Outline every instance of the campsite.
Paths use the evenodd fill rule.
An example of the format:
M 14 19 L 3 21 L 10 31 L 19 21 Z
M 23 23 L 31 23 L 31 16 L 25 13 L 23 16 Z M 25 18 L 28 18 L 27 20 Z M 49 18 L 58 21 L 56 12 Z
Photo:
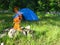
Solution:
M 33 1 L 29 0 L 30 1 L 26 0 L 27 1 L 24 0 L 20 1 L 22 0 L 17 0 L 19 1 L 15 0 L 11 1 L 11 0 L 10 1 L 6 0 L 7 1 L 2 0 L 0 4 L 0 45 L 60 45 L 60 1 L 58 0 L 59 1 L 55 0 L 51 1 L 53 0 L 46 1 L 48 0 L 41 1 L 43 0 L 31 0 Z M 23 31 L 21 32 L 17 30 L 14 31 L 16 32 L 12 34 L 14 34 L 13 38 L 9 37 L 9 35 L 8 34 L 11 29 L 11 27 L 12 29 L 14 25 L 13 20 L 14 18 L 20 16 L 14 12 L 13 9 L 13 8 L 16 4 L 19 8 L 19 10 L 17 11 L 22 12 L 23 19 L 22 20 L 20 24 L 21 27 Z M 5 5 L 6 1 L 8 4 Z M 47 2 L 49 3 L 46 3 Z

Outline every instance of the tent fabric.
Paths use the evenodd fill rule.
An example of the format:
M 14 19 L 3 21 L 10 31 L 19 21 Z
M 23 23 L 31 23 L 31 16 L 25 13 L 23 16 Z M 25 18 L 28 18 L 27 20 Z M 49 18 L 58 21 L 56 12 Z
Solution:
M 37 21 L 38 19 L 37 15 L 34 13 L 35 12 L 28 8 L 24 8 L 18 11 L 22 12 L 23 16 L 25 20 L 33 21 Z

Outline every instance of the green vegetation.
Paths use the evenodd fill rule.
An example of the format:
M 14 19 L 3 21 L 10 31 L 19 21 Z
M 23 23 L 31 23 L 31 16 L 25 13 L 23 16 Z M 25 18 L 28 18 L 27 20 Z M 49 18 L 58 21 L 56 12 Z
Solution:
M 1 0 L 0 3 L 0 10 L 12 10 L 14 6 L 18 6 L 20 8 L 26 8 L 27 7 L 35 11 L 52 11 L 57 10 L 55 11 L 60 11 L 60 0 Z
M 17 31 L 17 35 L 14 35 L 16 36 L 12 39 L 9 38 L 7 34 L 5 37 L 1 38 L 0 39 L 0 44 L 2 42 L 6 45 L 60 45 L 60 0 L 1 0 L 0 3 L 0 32 L 5 29 L 8 28 L 13 27 L 13 15 L 15 14 L 9 14 L 14 12 L 12 11 L 14 6 L 18 6 L 20 8 L 18 9 L 25 8 L 29 8 L 33 10 L 35 13 L 36 11 L 37 16 L 38 14 L 39 21 L 31 21 L 33 22 L 27 21 L 22 21 L 21 26 L 26 27 L 24 26 L 30 25 L 31 26 L 31 30 L 33 30 L 37 32 L 33 34 L 35 35 L 32 37 L 31 37 L 29 33 L 28 36 L 24 36 L 24 35 L 18 32 Z M 4 14 L 5 13 L 7 14 Z
M 35 22 L 36 21 L 29 22 L 31 21 L 22 21 L 21 25 L 25 27 L 25 26 L 30 25 L 32 30 L 35 30 L 36 32 L 33 37 L 28 36 L 24 36 L 24 35 L 18 32 L 17 31 L 17 35 L 12 39 L 9 38 L 8 35 L 2 38 L 0 38 L 0 44 L 2 42 L 6 45 L 60 45 L 60 16 L 54 16 L 56 15 L 50 16 L 47 14 L 49 16 L 44 16 L 44 17 L 40 15 L 44 15 L 45 14 L 37 13 L 39 18 L 40 18 L 39 21 Z M 13 14 L 0 14 L 0 33 L 2 29 L 3 30 L 6 28 L 12 27 L 13 26 L 13 22 L 12 24 L 13 20 L 12 21 L 13 17 L 12 19 Z M 51 15 L 51 14 L 50 13 L 50 15 Z

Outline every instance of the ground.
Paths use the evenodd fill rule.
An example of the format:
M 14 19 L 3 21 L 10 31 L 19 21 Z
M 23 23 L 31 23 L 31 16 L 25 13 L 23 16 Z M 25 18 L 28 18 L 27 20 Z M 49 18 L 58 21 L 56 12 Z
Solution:
M 39 21 L 31 21 L 33 22 L 27 21 L 22 21 L 21 26 L 25 26 L 24 27 L 28 25 L 32 26 L 31 27 L 31 31 L 32 30 L 36 31 L 35 36 L 31 37 L 29 36 L 25 36 L 22 34 L 18 32 L 17 34 L 19 35 L 17 35 L 13 38 L 11 39 L 7 36 L 6 36 L 2 38 L 0 38 L 0 44 L 2 42 L 6 45 L 60 45 L 60 16 L 55 16 L 57 15 L 51 16 L 42 16 L 42 14 L 38 14 L 39 19 L 40 17 Z M 10 27 L 13 27 L 13 19 L 12 21 L 13 17 L 14 14 L 0 14 L 0 33 L 2 29 L 3 30 Z M 47 13 L 47 15 L 48 15 L 48 14 Z

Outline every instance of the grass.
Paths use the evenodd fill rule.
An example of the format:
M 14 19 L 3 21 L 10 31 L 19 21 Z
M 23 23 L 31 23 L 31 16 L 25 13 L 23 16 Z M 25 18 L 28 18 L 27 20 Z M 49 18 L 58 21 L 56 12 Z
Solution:
M 1 42 L 4 42 L 5 45 L 60 45 L 60 16 L 48 16 L 47 18 L 46 16 L 41 16 L 42 14 L 38 14 L 38 16 L 40 18 L 40 20 L 36 22 L 35 21 L 30 22 L 30 21 L 22 21 L 21 25 L 24 26 L 24 27 L 28 25 L 30 25 L 32 30 L 35 30 L 36 31 L 35 36 L 31 38 L 31 37 L 28 36 L 25 36 L 23 34 L 20 33 L 18 33 L 18 35 L 14 37 L 13 39 L 11 39 L 8 37 L 8 35 L 0 39 L 0 44 Z M 12 20 L 13 19 L 12 16 L 13 16 L 13 14 L 0 14 L 0 32 L 1 32 L 1 30 L 4 30 L 5 28 L 8 28 L 8 27 L 13 27 L 13 23 L 12 22 L 14 21 Z M 45 15 L 44 13 L 43 15 Z M 40 16 L 41 16 L 41 17 Z

